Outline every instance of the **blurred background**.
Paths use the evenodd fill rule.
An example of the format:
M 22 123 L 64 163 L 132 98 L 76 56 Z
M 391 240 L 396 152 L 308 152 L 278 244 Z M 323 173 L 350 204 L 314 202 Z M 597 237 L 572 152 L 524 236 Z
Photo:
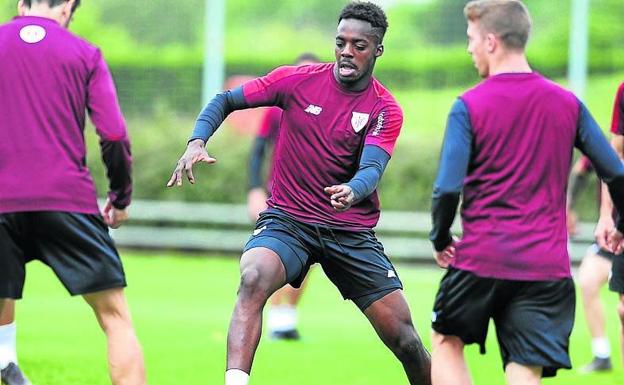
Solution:
M 135 160 L 136 198 L 228 202 L 244 202 L 246 190 L 246 163 L 251 133 L 258 123 L 253 115 L 237 121 L 237 130 L 221 129 L 210 149 L 220 162 L 214 167 L 200 167 L 198 185 L 180 190 L 167 190 L 163 188 L 192 128 L 194 119 L 202 107 L 202 73 L 205 47 L 220 46 L 220 41 L 205 41 L 206 7 L 211 0 L 187 0 L 174 2 L 167 0 L 84 0 L 70 29 L 101 47 L 113 73 L 132 137 Z M 462 13 L 464 0 L 378 0 L 387 12 L 390 25 L 385 41 L 385 54 L 377 63 L 375 74 L 397 97 L 405 112 L 405 124 L 396 153 L 382 182 L 382 201 L 384 209 L 427 210 L 432 182 L 447 112 L 454 98 L 479 80 L 465 51 L 465 23 Z M 261 75 L 280 65 L 291 63 L 301 52 L 313 52 L 326 61 L 333 61 L 333 38 L 338 14 L 346 0 L 287 0 L 271 1 L 223 0 L 225 9 L 223 52 L 225 78 L 237 75 Z M 584 0 L 578 1 L 526 0 L 535 22 L 528 53 L 534 69 L 567 85 L 569 39 L 572 22 L 572 3 L 589 2 L 588 85 L 584 97 L 602 127 L 608 127 L 613 96 L 624 72 L 624 9 L 621 0 Z M 585 219 L 595 218 L 594 191 L 588 191 L 580 206 L 581 216 Z M 90 161 L 101 193 L 106 189 L 97 152 L 91 150 Z M 10 19 L 15 13 L 14 0 L 4 0 L 0 9 L 0 22 Z M 402 184 L 407 182 L 410 190 L 406 195 Z M 91 145 L 98 142 L 89 134 Z

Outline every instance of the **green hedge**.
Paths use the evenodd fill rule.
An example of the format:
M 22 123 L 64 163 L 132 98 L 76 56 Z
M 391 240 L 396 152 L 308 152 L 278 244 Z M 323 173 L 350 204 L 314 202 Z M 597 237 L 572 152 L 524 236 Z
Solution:
M 247 185 L 247 163 L 251 141 L 249 137 L 241 136 L 226 126 L 219 130 L 209 145 L 209 153 L 217 159 L 217 163 L 213 165 L 199 165 L 195 167 L 194 173 L 197 182 L 194 186 L 186 183 L 183 188 L 166 188 L 165 185 L 170 176 L 177 161 L 184 149 L 192 122 L 187 119 L 179 119 L 165 109 L 160 109 L 157 113 L 157 117 L 147 125 L 142 121 L 130 120 L 133 147 L 134 169 L 134 199 L 175 200 L 205 202 L 241 203 L 246 201 Z M 399 142 L 380 185 L 380 196 L 383 209 L 419 211 L 429 211 L 432 187 L 437 168 L 440 145 L 422 144 L 404 140 Z M 108 189 L 103 168 L 98 156 L 97 140 L 93 134 L 87 135 L 90 153 L 88 162 L 101 195 Z M 582 217 L 586 219 L 596 218 L 595 190 L 589 189 L 580 200 L 579 209 Z

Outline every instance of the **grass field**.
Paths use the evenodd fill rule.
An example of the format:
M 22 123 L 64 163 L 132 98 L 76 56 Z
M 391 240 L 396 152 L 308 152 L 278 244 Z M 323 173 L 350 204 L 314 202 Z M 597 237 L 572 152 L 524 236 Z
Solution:
M 223 375 L 227 326 L 234 301 L 238 277 L 237 261 L 231 258 L 206 258 L 125 252 L 124 257 L 130 287 L 127 291 L 137 330 L 145 352 L 149 383 L 153 385 L 178 384 L 221 384 Z M 259 347 L 250 385 L 305 385 L 312 384 L 335 385 L 407 385 L 400 365 L 378 340 L 367 322 L 354 305 L 341 299 L 337 291 L 324 276 L 320 269 L 314 269 L 300 308 L 300 327 L 303 337 L 302 342 L 274 342 L 264 337 Z M 105 363 L 105 342 L 88 307 L 79 298 L 70 298 L 49 270 L 39 262 L 29 264 L 25 296 L 17 308 L 19 354 L 22 365 L 36 385 L 96 385 L 109 383 Z M 429 347 L 429 317 L 441 270 L 427 267 L 399 266 L 416 326 Z M 562 371 L 559 377 L 545 382 L 554 385 L 622 385 L 624 377 L 620 362 L 615 296 L 605 290 L 602 294 L 607 305 L 609 334 L 615 352 L 613 357 L 618 369 L 609 375 L 581 375 L 574 371 Z M 476 384 L 491 385 L 504 384 L 495 337 L 491 331 L 486 356 L 480 356 L 476 347 L 471 347 L 466 351 Z M 578 368 L 591 358 L 588 334 L 579 308 L 572 344 L 572 361 Z

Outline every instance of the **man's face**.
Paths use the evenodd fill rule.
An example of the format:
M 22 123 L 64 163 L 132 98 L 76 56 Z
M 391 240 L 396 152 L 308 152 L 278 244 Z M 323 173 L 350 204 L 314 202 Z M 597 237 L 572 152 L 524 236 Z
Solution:
M 489 74 L 489 64 L 487 59 L 488 51 L 488 40 L 486 36 L 480 28 L 478 22 L 468 21 L 467 36 L 468 41 L 467 52 L 471 55 L 473 63 L 481 77 L 487 77 Z
M 336 73 L 338 80 L 342 83 L 353 83 L 372 73 L 375 61 L 383 52 L 383 46 L 377 42 L 377 38 L 373 34 L 373 29 L 369 22 L 355 19 L 342 19 L 339 24 L 337 30 L 335 49 L 336 64 L 337 68 Z

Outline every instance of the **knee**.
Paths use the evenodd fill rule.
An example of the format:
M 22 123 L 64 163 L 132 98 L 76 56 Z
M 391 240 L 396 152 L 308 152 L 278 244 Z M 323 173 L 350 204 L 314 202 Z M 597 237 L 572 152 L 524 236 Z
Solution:
M 240 286 L 238 291 L 239 297 L 246 299 L 256 299 L 265 301 L 269 298 L 268 288 L 259 270 L 253 267 L 245 268 L 241 274 Z
M 618 308 L 618 314 L 623 327 L 624 327 L 624 297 L 620 302 Z
M 599 291 L 600 285 L 590 274 L 583 270 L 582 269 L 579 278 L 579 285 L 581 292 L 585 295 L 597 293 Z
M 400 361 L 404 362 L 409 361 L 425 361 L 429 360 L 429 354 L 424 347 L 413 326 L 406 327 L 404 332 L 403 332 L 395 339 L 391 349 Z

